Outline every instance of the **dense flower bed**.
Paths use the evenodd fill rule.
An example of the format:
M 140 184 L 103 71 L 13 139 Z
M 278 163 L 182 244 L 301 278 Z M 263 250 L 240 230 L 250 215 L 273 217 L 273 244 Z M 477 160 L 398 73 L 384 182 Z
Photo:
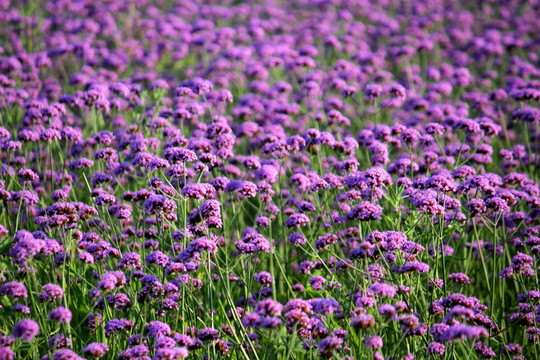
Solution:
M 540 295 L 538 279 L 540 250 L 540 171 L 538 153 L 540 146 L 540 3 L 536 1 L 504 1 L 294 0 L 288 1 L 0 0 L 0 360 L 25 359 L 257 359 L 358 359 L 491 358 L 534 359 L 540 357 Z

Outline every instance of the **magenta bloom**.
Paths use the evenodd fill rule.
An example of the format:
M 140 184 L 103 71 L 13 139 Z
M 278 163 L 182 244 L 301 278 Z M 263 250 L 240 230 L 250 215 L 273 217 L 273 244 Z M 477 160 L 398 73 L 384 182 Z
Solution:
M 3 360 L 14 360 L 16 355 L 14 351 L 11 348 L 3 346 L 0 346 L 0 359 Z
M 247 234 L 240 240 L 235 241 L 235 245 L 239 252 L 245 254 L 251 254 L 259 252 L 270 252 L 271 248 L 270 242 L 260 234 L 254 231 L 252 231 Z
M 95 342 L 94 342 L 83 348 L 82 352 L 84 355 L 91 356 L 96 358 L 100 358 L 104 356 L 109 350 L 109 348 L 106 344 Z
M 354 219 L 362 221 L 378 220 L 381 219 L 383 209 L 380 205 L 365 201 L 357 205 L 347 213 L 347 218 L 351 220 Z
M 47 284 L 42 287 L 43 290 L 39 295 L 40 300 L 44 302 L 54 302 L 61 298 L 64 294 L 63 289 L 59 286 L 55 284 Z
M 146 325 L 145 330 L 149 337 L 158 339 L 164 336 L 168 336 L 171 334 L 171 330 L 169 325 L 165 323 L 158 321 L 152 321 Z
M 305 236 L 300 233 L 296 232 L 292 232 L 288 237 L 288 242 L 291 243 L 296 246 L 299 246 L 305 243 L 306 241 L 306 240 Z
M 11 296 L 16 299 L 25 298 L 28 296 L 28 292 L 24 284 L 19 282 L 13 281 L 5 283 L 0 287 L 0 294 L 6 296 Z
M 62 306 L 52 310 L 49 314 L 49 319 L 52 320 L 59 322 L 70 323 L 72 318 L 72 314 L 70 310 Z
M 428 345 L 427 350 L 430 354 L 436 354 L 443 355 L 445 351 L 445 347 L 443 344 L 436 342 L 432 342 Z
M 289 217 L 286 221 L 285 223 L 285 227 L 290 228 L 295 228 L 293 227 L 299 228 L 307 225 L 310 221 L 307 215 L 303 214 L 299 213 L 301 214 L 294 214 Z
M 372 348 L 376 349 L 377 348 L 381 348 L 383 345 L 383 341 L 381 337 L 376 335 L 373 336 L 369 337 L 368 337 L 364 339 L 364 343 L 367 348 Z
M 35 336 L 39 335 L 40 331 L 38 323 L 31 319 L 23 319 L 18 322 L 14 327 L 12 331 L 13 337 L 20 338 L 28 342 L 32 341 Z
M 69 349 L 60 349 L 55 352 L 53 360 L 82 360 L 82 357 L 81 357 L 73 351 Z
M 333 352 L 337 350 L 342 347 L 343 343 L 343 339 L 339 337 L 335 336 L 331 336 L 322 340 L 319 344 L 318 351 L 318 355 L 325 358 L 331 358 L 333 354 Z
M 144 204 L 144 207 L 147 214 L 151 215 L 163 213 L 167 214 L 172 213 L 176 210 L 176 203 L 172 200 L 164 196 L 160 195 L 151 195 Z
M 470 280 L 468 276 L 462 273 L 453 273 L 448 275 L 448 278 L 452 281 L 459 284 L 469 284 L 470 282 Z

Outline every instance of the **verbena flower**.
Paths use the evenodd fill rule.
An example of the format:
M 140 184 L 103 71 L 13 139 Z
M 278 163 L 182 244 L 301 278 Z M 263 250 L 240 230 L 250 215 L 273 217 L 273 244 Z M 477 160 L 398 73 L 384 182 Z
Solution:
M 23 319 L 16 323 L 12 330 L 12 333 L 15 338 L 20 338 L 28 342 L 31 342 L 33 338 L 40 334 L 40 331 L 38 323 L 31 319 Z
M 49 314 L 48 318 L 55 321 L 59 322 L 70 323 L 72 319 L 72 314 L 70 310 L 64 307 L 60 307 L 53 309 Z

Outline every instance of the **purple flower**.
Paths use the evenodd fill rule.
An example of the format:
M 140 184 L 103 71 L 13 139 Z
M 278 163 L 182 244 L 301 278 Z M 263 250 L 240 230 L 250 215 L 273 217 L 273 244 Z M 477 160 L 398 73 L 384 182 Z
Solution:
M 38 175 L 33 171 L 30 169 L 19 169 L 16 174 L 21 180 L 26 181 L 35 181 L 39 179 L 39 175 Z
M 51 336 L 50 336 L 48 340 L 49 348 L 52 349 L 70 348 L 72 345 L 71 339 L 63 334 L 56 334 Z
M 427 264 L 417 261 L 411 261 L 403 265 L 398 269 L 398 273 L 402 274 L 405 273 L 409 272 L 424 273 L 429 272 L 430 268 Z
M 476 342 L 474 345 L 474 350 L 485 358 L 492 358 L 496 356 L 495 352 L 487 345 L 480 342 Z
M 176 341 L 172 338 L 167 336 L 164 336 L 156 340 L 154 347 L 157 349 L 160 349 L 164 348 L 171 349 L 176 345 Z
M 388 318 L 394 319 L 396 316 L 396 311 L 395 307 L 389 304 L 383 304 L 377 309 L 378 313 Z
M 247 181 L 242 181 L 240 185 L 236 190 L 238 193 L 245 197 L 255 197 L 257 193 L 257 187 L 254 183 Z M 228 184 L 232 184 L 234 182 L 232 182 Z M 226 191 L 228 191 L 228 185 Z
M 258 315 L 263 316 L 270 316 L 275 317 L 280 316 L 284 308 L 282 304 L 278 302 L 271 299 L 264 299 L 257 303 L 254 310 Z
M 25 314 L 30 314 L 31 311 L 29 307 L 25 305 L 21 304 L 18 303 L 11 307 L 11 310 L 14 312 L 19 312 Z
M 152 321 L 146 325 L 145 329 L 145 333 L 147 333 L 149 337 L 157 339 L 164 336 L 170 336 L 171 332 L 170 326 L 168 324 L 158 321 Z
M 109 350 L 109 348 L 106 344 L 97 342 L 93 342 L 88 345 L 84 348 L 83 348 L 82 352 L 84 355 L 91 356 L 95 358 L 100 358 L 104 356 Z
M 381 167 L 373 167 L 368 169 L 363 173 L 363 177 L 366 184 L 370 187 L 384 187 L 392 185 L 392 181 L 391 177 L 385 169 Z
M 150 91 L 159 89 L 166 90 L 170 89 L 168 84 L 165 80 L 161 79 L 157 79 L 153 81 L 148 88 Z
M 443 355 L 445 351 L 445 346 L 442 344 L 438 342 L 434 341 L 435 342 L 432 342 L 428 345 L 427 350 L 430 354 L 436 354 Z
M 305 226 L 310 222 L 309 218 L 304 214 L 293 214 L 286 220 L 285 225 L 285 227 L 290 228 L 297 227 L 297 228 Z
M 324 358 L 330 358 L 333 356 L 334 352 L 341 348 L 343 345 L 343 339 L 339 337 L 335 336 L 329 336 L 322 340 L 321 341 L 318 346 L 318 356 L 320 356 Z
M 351 220 L 355 219 L 361 221 L 366 221 L 377 220 L 381 219 L 383 209 L 380 205 L 365 201 L 357 205 L 347 213 L 347 218 Z
M 93 332 L 94 332 L 98 326 L 101 326 L 102 322 L 102 315 L 98 313 L 90 313 L 88 316 L 88 325 L 92 333 Z
M 487 209 L 486 205 L 482 199 L 473 199 L 466 204 L 468 210 L 471 217 L 478 215 L 482 215 L 486 213 Z
M 82 358 L 73 351 L 69 349 L 60 349 L 55 352 L 53 360 L 82 360 Z
M 105 330 L 105 335 L 108 337 L 112 335 L 117 332 L 127 331 L 127 330 L 131 329 L 136 328 L 136 325 L 134 321 L 126 319 L 122 318 L 124 319 L 112 319 L 108 321 L 104 328 Z M 102 322 L 101 321 L 100 317 L 95 318 L 99 321 L 98 324 Z M 95 326 L 92 321 L 91 323 L 93 327 L 94 326 Z M 90 322 L 90 317 L 89 320 Z
M 203 341 L 211 340 L 215 340 L 219 338 L 219 332 L 217 329 L 211 328 L 204 328 L 200 330 L 199 330 L 196 337 Z
M 315 244 L 315 248 L 320 251 L 321 251 L 327 248 L 331 245 L 336 243 L 338 240 L 338 236 L 334 234 L 328 233 L 322 236 L 321 236 L 316 240 Z
M 272 276 L 269 272 L 263 271 L 264 272 L 256 273 L 254 277 L 255 281 L 265 286 L 270 286 L 272 283 Z
M 39 137 L 42 142 L 49 142 L 61 140 L 61 132 L 55 129 L 45 129 L 40 133 Z
M 259 252 L 270 252 L 271 248 L 270 242 L 260 234 L 255 231 L 250 231 L 239 240 L 235 241 L 234 243 L 239 252 L 245 254 L 253 254 Z
M 335 300 L 331 298 L 325 298 L 323 299 L 314 299 L 310 301 L 310 302 L 313 307 L 313 311 L 319 314 L 326 315 L 332 314 L 332 313 L 341 311 L 341 307 L 339 303 Z
M 376 84 L 368 84 L 364 89 L 365 97 L 366 101 L 372 101 L 376 99 L 382 95 L 383 89 L 380 85 Z
M 70 310 L 64 307 L 58 307 L 49 312 L 48 318 L 55 321 L 59 322 L 70 323 L 72 319 L 72 314 Z
M 122 272 L 118 272 L 114 271 L 116 272 L 108 272 L 104 274 L 102 276 L 100 281 L 96 283 L 96 286 L 102 290 L 106 291 L 110 291 L 118 287 L 121 287 L 123 282 L 125 282 L 125 274 L 124 276 Z
M 134 252 L 130 252 L 132 253 L 126 253 L 122 254 L 122 258 L 118 261 L 117 266 L 118 269 L 123 269 L 136 270 L 134 269 L 142 270 L 142 266 L 141 259 L 139 254 Z
M 514 343 L 510 343 L 501 348 L 501 354 L 506 355 L 518 354 L 522 353 L 523 348 L 522 347 L 521 345 Z
M 258 180 L 262 181 L 262 180 L 266 181 L 271 184 L 273 184 L 277 182 L 279 178 L 278 169 L 277 169 L 272 165 L 267 165 L 265 164 L 255 171 L 255 175 Z
M 16 299 L 25 298 L 28 296 L 28 292 L 24 284 L 15 281 L 11 281 L 11 282 L 4 283 L 0 288 L 0 294 L 6 296 L 11 296 Z
M 366 337 L 364 340 L 364 343 L 367 348 L 371 348 L 375 349 L 382 348 L 383 344 L 383 341 L 381 337 L 376 335 L 370 337 Z
M 31 319 L 22 319 L 15 325 L 12 331 L 13 337 L 20 338 L 30 343 L 35 336 L 39 335 L 40 331 L 38 323 Z
M 221 203 L 218 201 L 209 199 L 204 202 L 200 207 L 200 212 L 203 218 L 208 219 L 206 218 L 217 217 L 221 217 Z
M 156 360 L 161 360 L 178 359 L 182 359 L 187 357 L 189 353 L 188 354 L 188 349 L 185 347 L 175 347 L 171 348 L 158 348 L 155 352 L 154 357 L 151 359 Z
M 453 192 L 457 189 L 457 184 L 450 178 L 440 175 L 433 175 L 426 181 L 425 185 L 427 188 L 431 188 L 437 190 L 437 191 L 448 192 Z
M 166 266 L 170 259 L 167 255 L 158 250 L 151 253 L 147 256 L 145 260 L 146 264 L 152 264 L 154 263 L 162 267 Z
M 0 346 L 0 360 L 14 360 L 15 358 L 15 353 L 11 348 L 3 346 Z
M 296 246 L 299 246 L 303 244 L 307 241 L 304 235 L 300 233 L 296 232 L 292 232 L 294 233 L 289 234 L 288 238 L 288 242 L 291 243 Z
M 163 214 L 168 214 L 173 213 L 176 209 L 176 203 L 172 200 L 164 196 L 160 195 L 151 195 L 144 204 L 144 208 L 147 214 L 151 215 L 160 214 L 165 213 Z
M 308 281 L 314 290 L 318 291 L 322 290 L 322 285 L 327 281 L 324 277 L 320 276 L 317 275 L 310 278 Z
M 468 276 L 462 273 L 453 273 L 448 275 L 448 278 L 456 283 L 463 284 L 469 284 L 470 282 L 470 280 Z
M 350 322 L 351 327 L 365 329 L 375 327 L 376 323 L 374 318 L 372 315 L 368 314 L 362 314 L 352 318 Z
M 61 298 L 64 294 L 63 290 L 60 286 L 53 284 L 47 284 L 42 287 L 42 291 L 39 295 L 40 300 L 44 302 L 54 302 Z
M 396 290 L 394 286 L 388 284 L 380 283 L 373 283 L 369 288 L 373 293 L 378 295 L 381 296 L 394 297 L 396 293 Z
M 437 123 L 429 123 L 424 126 L 424 129 L 427 134 L 434 135 L 441 135 L 443 134 L 445 130 L 443 126 Z
M 173 163 L 182 162 L 182 163 L 187 162 L 192 162 L 198 159 L 195 152 L 191 150 L 183 148 L 177 147 L 170 147 L 165 149 L 163 155 L 169 162 Z
M 462 324 L 455 324 L 447 328 L 441 336 L 441 340 L 445 342 L 450 342 L 458 340 L 464 340 L 488 336 L 488 332 L 485 328 L 481 326 L 477 326 Z
M 200 200 L 204 198 L 212 198 L 215 192 L 215 190 L 213 186 L 209 184 L 201 183 L 196 184 L 189 184 L 185 186 L 182 190 L 182 195 L 186 197 L 195 199 Z

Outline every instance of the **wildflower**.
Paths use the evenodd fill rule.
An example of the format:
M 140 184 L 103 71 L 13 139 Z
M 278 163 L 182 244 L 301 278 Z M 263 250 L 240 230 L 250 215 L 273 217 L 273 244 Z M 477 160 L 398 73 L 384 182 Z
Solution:
M 398 273 L 402 273 L 413 272 L 422 273 L 429 272 L 430 268 L 427 264 L 417 261 L 410 261 L 412 262 L 408 262 L 400 267 L 398 271 Z
M 292 232 L 294 233 L 289 234 L 288 238 L 288 242 L 289 242 L 296 246 L 299 246 L 303 244 L 307 241 L 305 237 L 300 233 L 296 232 Z
M 13 281 L 5 283 L 0 287 L 0 294 L 6 296 L 10 296 L 16 299 L 25 298 L 28 296 L 28 292 L 24 284 L 19 282 Z
M 69 349 L 58 349 L 54 354 L 54 360 L 82 360 L 82 358 L 73 351 Z
M 460 284 L 469 284 L 470 282 L 470 280 L 468 276 L 462 273 L 453 273 L 448 275 L 448 278 L 453 281 Z
M 71 339 L 63 334 L 56 334 L 54 335 L 49 337 L 48 342 L 50 350 L 51 349 L 55 349 L 68 348 L 72 346 L 72 344 Z
M 376 349 L 378 348 L 382 348 L 383 344 L 383 341 L 381 337 L 376 335 L 370 337 L 366 337 L 364 340 L 364 343 L 367 348 L 372 348 Z
M 122 269 L 127 269 L 132 270 L 137 269 L 142 270 L 142 265 L 140 255 L 137 253 L 132 252 L 130 253 L 124 253 L 121 258 L 117 264 L 117 268 Z
M 381 296 L 394 297 L 396 293 L 396 288 L 395 290 L 394 286 L 382 283 L 373 283 L 369 288 L 373 293 Z
M 60 322 L 70 323 L 72 318 L 72 314 L 70 310 L 64 307 L 60 307 L 53 309 L 49 314 L 49 319 L 52 320 Z
M 309 279 L 310 286 L 311 285 L 314 290 L 322 290 L 322 284 L 326 283 L 327 280 L 324 277 L 320 276 L 314 276 Z
M 82 352 L 84 355 L 91 356 L 95 358 L 100 358 L 104 356 L 109 350 L 109 348 L 106 344 L 102 343 L 94 342 L 88 345 L 84 348 L 83 348 Z
M 443 355 L 445 352 L 445 346 L 442 344 L 438 342 L 434 341 L 435 342 L 432 342 L 428 345 L 427 350 L 430 354 L 436 354 Z
M 31 342 L 33 338 L 40 334 L 39 325 L 34 320 L 30 319 L 22 319 L 15 325 L 12 331 L 13 337 L 20 338 L 28 342 Z
M 259 252 L 270 252 L 271 248 L 270 242 L 266 239 L 260 234 L 254 231 L 250 231 L 242 239 L 235 241 L 235 245 L 239 252 L 245 254 L 251 254 Z
M 351 327 L 356 328 L 360 328 L 365 329 L 375 327 L 376 323 L 374 318 L 372 315 L 366 314 L 362 314 L 352 318 L 350 322 Z
M 318 356 L 324 357 L 325 358 L 329 358 L 333 356 L 334 352 L 335 351 L 341 348 L 343 344 L 343 339 L 340 338 L 336 336 L 329 336 L 324 339 L 319 343 L 318 350 Z
M 158 339 L 164 336 L 170 336 L 171 332 L 171 330 L 168 324 L 158 321 L 153 321 L 149 323 L 148 323 L 145 328 L 145 333 L 147 333 L 149 337 Z
M 54 302 L 58 300 L 62 297 L 64 293 L 62 288 L 60 286 L 53 284 L 47 284 L 42 287 L 43 290 L 39 295 L 40 300 L 44 302 Z
M 347 213 L 347 218 L 351 220 L 354 219 L 362 221 L 378 220 L 381 219 L 382 213 L 382 208 L 380 205 L 365 201 L 357 205 Z
M 215 191 L 214 187 L 212 185 L 203 183 L 197 184 L 189 184 L 185 186 L 182 190 L 182 195 L 186 197 L 200 200 L 204 198 L 211 198 Z
M 167 214 L 173 213 L 176 209 L 176 203 L 172 200 L 164 196 L 160 195 L 151 195 L 145 202 L 144 207 L 147 214 L 151 215 L 164 213 Z
M 496 356 L 495 352 L 487 345 L 480 342 L 476 342 L 474 345 L 474 349 L 477 353 L 481 354 L 484 358 L 492 358 Z
M 0 359 L 5 360 L 14 360 L 15 358 L 15 352 L 10 348 L 6 346 L 0 346 Z
M 476 326 L 463 324 L 455 324 L 447 328 L 441 336 L 441 340 L 446 342 L 450 342 L 458 340 L 463 340 L 477 338 L 482 337 L 486 337 L 488 334 L 485 328 L 480 326 Z
M 270 273 L 265 271 L 255 274 L 254 279 L 255 277 L 255 281 L 263 285 L 268 286 L 272 284 L 272 277 Z

